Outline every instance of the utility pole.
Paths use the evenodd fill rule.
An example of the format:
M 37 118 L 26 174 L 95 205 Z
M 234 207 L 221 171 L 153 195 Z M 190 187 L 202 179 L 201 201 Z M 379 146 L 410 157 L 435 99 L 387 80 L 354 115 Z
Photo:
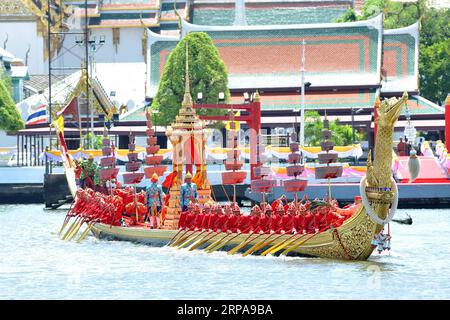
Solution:
M 303 147 L 305 142 L 304 140 L 305 120 L 305 67 L 305 41 L 303 38 L 302 43 L 302 50 L 301 71 L 301 104 L 300 135 L 300 146 Z
M 52 79 L 54 75 L 66 75 L 76 70 L 84 70 L 88 75 L 88 50 L 87 46 L 88 40 L 88 29 L 87 0 L 84 0 L 85 24 L 84 29 L 81 25 L 81 22 L 78 15 L 80 12 L 76 11 L 73 16 L 69 17 L 62 13 L 64 4 L 63 2 L 52 0 L 47 0 L 47 30 L 48 36 L 47 40 L 48 64 L 48 82 L 49 88 L 48 90 L 49 124 L 52 122 L 53 102 Z M 80 67 L 66 67 L 63 65 L 60 67 L 53 66 L 53 61 L 59 59 L 57 55 L 53 60 L 52 53 L 52 48 L 51 48 L 53 37 L 59 37 L 64 39 L 60 48 L 59 49 L 59 56 L 63 56 L 67 53 L 71 53 L 74 57 L 79 55 L 75 52 L 73 52 L 74 48 L 72 45 L 67 46 L 68 38 L 73 35 L 76 39 L 75 43 L 80 46 L 86 45 L 85 56 L 80 58 Z M 59 22 L 62 27 L 58 29 L 54 28 L 52 23 Z M 82 131 L 81 120 L 79 120 L 80 138 L 80 146 L 81 144 L 81 135 Z M 89 96 L 88 81 L 86 78 L 86 95 Z M 51 126 L 50 129 L 50 147 L 51 149 L 52 135 Z M 53 18 L 51 9 L 54 9 L 57 13 Z M 74 18 L 75 23 L 72 25 L 69 18 Z M 81 117 L 81 115 L 78 111 L 79 117 Z M 75 22 L 79 21 L 79 25 Z

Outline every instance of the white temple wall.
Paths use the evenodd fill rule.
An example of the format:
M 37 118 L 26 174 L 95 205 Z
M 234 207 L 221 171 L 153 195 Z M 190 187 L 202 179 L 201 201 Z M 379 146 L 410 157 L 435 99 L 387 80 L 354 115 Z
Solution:
M 30 74 L 42 74 L 46 72 L 46 66 L 44 62 L 44 38 L 37 35 L 37 25 L 36 21 L 29 20 L 31 21 L 0 21 L 0 44 L 2 48 L 4 46 L 4 42 L 8 34 L 8 40 L 6 44 L 6 50 L 25 62 L 28 49 L 30 46 L 30 52 L 28 58 L 28 70 Z

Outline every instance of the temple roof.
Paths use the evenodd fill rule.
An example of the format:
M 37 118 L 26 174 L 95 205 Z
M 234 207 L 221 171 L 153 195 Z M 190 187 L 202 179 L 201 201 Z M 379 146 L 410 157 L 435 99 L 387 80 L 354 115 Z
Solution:
M 353 4 L 353 0 L 292 0 L 288 1 L 272 0 L 245 0 L 245 14 L 248 25 L 271 25 L 307 23 L 322 23 L 331 22 L 337 18 L 341 17 Z M 235 14 L 235 0 L 221 0 L 217 1 L 193 0 L 191 20 L 194 24 L 224 26 L 233 25 Z
M 34 92 L 38 93 L 40 91 L 44 90 L 48 88 L 49 80 L 49 75 L 47 74 L 35 74 L 29 76 L 29 79 L 24 81 L 24 85 Z M 56 83 L 56 82 L 60 81 L 66 77 L 66 75 L 57 75 L 53 74 L 52 77 L 52 83 Z
M 134 9 L 132 10 L 139 9 L 159 9 L 160 1 L 161 0 L 103 0 L 101 4 L 101 9 L 104 10 L 113 10 Z
M 138 27 L 147 26 L 147 27 L 159 25 L 158 17 L 156 13 L 101 13 L 100 16 L 91 18 L 89 24 L 89 28 L 101 28 Z
M 25 19 L 34 18 L 34 14 L 26 7 L 23 4 L 21 0 L 1 0 L 0 3 L 0 18 L 1 20 L 5 19 L 16 18 Z
M 381 15 L 369 20 L 349 23 L 338 23 L 295 25 L 261 26 L 214 26 L 194 25 L 182 19 L 182 36 L 190 32 L 201 31 L 207 32 L 211 37 L 227 67 L 229 78 L 229 86 L 231 90 L 240 89 L 257 89 L 298 88 L 300 83 L 301 40 L 306 39 L 306 80 L 312 83 L 311 87 L 331 88 L 336 87 L 374 88 L 381 87 L 383 93 L 407 92 L 418 93 L 418 44 L 419 22 L 403 29 L 382 30 Z M 163 36 L 150 32 L 149 37 L 150 67 L 150 87 L 149 93 L 152 97 L 156 92 L 166 59 L 179 40 L 178 34 Z
M 91 76 L 90 81 L 95 97 L 106 110 L 110 110 L 113 106 L 118 107 L 124 104 L 130 110 L 137 108 L 144 104 L 145 94 L 145 63 L 96 63 L 95 68 L 95 76 Z M 60 79 L 52 82 L 52 101 L 57 109 L 67 105 L 73 95 L 79 94 L 85 90 L 85 81 L 82 75 L 82 71 L 78 71 Z M 40 99 L 47 101 L 48 93 L 48 85 L 46 85 L 42 95 L 36 94 L 24 100 L 17 104 L 19 106 L 24 104 L 33 105 Z M 41 82 L 46 79 L 40 79 Z
M 228 71 L 230 89 L 265 88 L 287 88 L 300 86 L 301 41 L 306 39 L 306 81 L 312 82 L 312 87 L 360 86 L 379 87 L 381 56 L 381 46 L 382 28 L 381 15 L 370 20 L 350 23 L 340 23 L 277 26 L 227 26 L 223 27 L 194 25 L 182 20 L 182 34 L 198 31 L 204 31 L 210 35 L 224 62 Z M 166 59 L 179 40 L 179 37 L 162 37 L 150 31 L 149 36 L 150 62 L 150 96 L 154 95 L 161 76 Z
M 399 92 L 399 87 L 403 91 L 418 92 L 419 70 L 418 69 L 419 47 L 419 22 L 404 28 L 388 30 L 383 31 L 383 50 L 382 73 L 383 80 L 382 83 L 382 92 Z
M 187 18 L 186 4 L 187 0 L 105 0 L 101 1 L 93 0 L 88 0 L 88 17 L 90 17 L 89 24 L 89 28 L 115 28 L 138 27 L 144 26 L 157 28 L 162 24 L 178 24 L 178 18 L 174 9 L 174 4 L 178 12 L 183 18 Z M 84 0 L 64 0 L 65 5 L 72 5 L 80 9 L 81 18 L 85 16 Z

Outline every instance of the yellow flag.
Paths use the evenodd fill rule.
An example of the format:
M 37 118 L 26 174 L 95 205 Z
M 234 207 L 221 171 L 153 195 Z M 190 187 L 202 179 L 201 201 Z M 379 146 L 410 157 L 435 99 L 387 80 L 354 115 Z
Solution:
M 62 115 L 54 121 L 53 122 L 54 127 L 63 134 L 64 134 L 64 119 Z
M 240 121 L 227 121 L 225 125 L 225 129 L 227 130 L 231 130 L 230 127 L 230 123 L 233 122 L 235 123 L 235 127 L 234 131 L 239 131 L 240 127 Z M 240 116 L 240 111 L 237 111 L 234 115 L 235 117 Z

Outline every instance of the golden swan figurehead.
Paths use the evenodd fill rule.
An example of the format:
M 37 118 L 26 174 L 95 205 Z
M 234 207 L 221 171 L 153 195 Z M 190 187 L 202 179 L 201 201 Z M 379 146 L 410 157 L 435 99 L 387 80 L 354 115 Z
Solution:
M 384 99 L 381 104 L 378 111 L 378 116 L 375 122 L 380 126 L 385 126 L 392 127 L 395 123 L 400 115 L 403 106 L 408 99 L 408 95 L 405 91 L 400 99 L 393 97 L 388 99 Z

